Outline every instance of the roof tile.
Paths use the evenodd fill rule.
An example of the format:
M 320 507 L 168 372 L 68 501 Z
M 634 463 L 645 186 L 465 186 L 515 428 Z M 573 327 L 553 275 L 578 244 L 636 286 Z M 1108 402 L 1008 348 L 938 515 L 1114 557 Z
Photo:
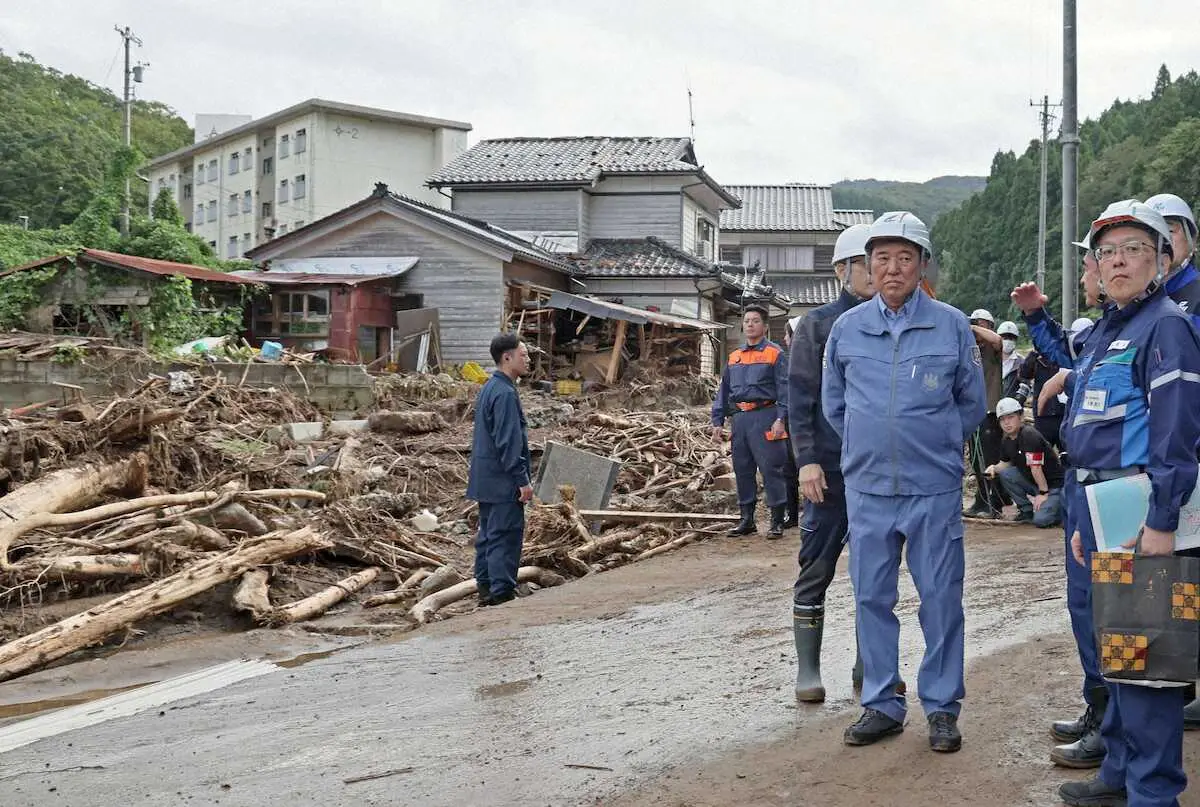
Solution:
M 713 264 L 688 254 L 655 237 L 648 237 L 644 239 L 592 239 L 585 253 L 574 260 L 577 275 L 584 277 L 699 277 L 715 275 L 716 270 Z
M 782 185 L 726 185 L 726 190 L 743 201 L 740 209 L 721 211 L 720 229 L 734 231 L 837 231 L 845 228 L 835 220 L 831 186 L 797 183 Z
M 517 138 L 484 140 L 436 172 L 428 181 L 431 186 L 452 186 L 457 184 L 551 182 L 592 182 L 604 173 L 667 173 L 697 171 L 698 166 L 688 137 L 557 137 L 553 138 Z

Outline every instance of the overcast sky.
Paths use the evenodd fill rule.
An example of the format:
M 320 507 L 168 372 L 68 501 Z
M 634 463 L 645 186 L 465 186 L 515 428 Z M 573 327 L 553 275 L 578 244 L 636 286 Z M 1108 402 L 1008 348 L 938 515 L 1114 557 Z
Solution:
M 729 184 L 876 178 L 920 180 L 943 174 L 986 174 L 996 149 L 1022 150 L 1040 129 L 1030 98 L 1061 98 L 1061 0 L 790 0 L 473 0 L 88 0 L 2 0 L 0 49 L 32 53 L 39 61 L 121 92 L 121 65 L 115 24 L 130 25 L 145 43 L 135 57 L 150 64 L 140 95 L 173 106 L 190 124 L 197 112 L 267 114 L 306 98 L 317 97 L 471 122 L 471 141 L 502 136 L 688 135 L 687 85 L 693 88 L 697 155 L 718 181 Z M 1114 100 L 1148 96 L 1161 62 L 1175 75 L 1200 67 L 1195 0 L 1160 0 L 1152 5 L 1114 0 L 1079 0 L 1080 117 L 1095 116 Z

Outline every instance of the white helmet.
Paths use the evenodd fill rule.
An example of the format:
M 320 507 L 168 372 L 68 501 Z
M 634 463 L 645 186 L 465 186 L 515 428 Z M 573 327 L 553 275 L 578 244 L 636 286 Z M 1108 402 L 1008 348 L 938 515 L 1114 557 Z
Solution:
M 995 322 L 994 318 L 990 312 L 983 308 L 977 309 L 971 313 L 968 319 L 972 321 L 981 320 L 988 322 L 994 326 Z
M 1091 232 L 1090 231 L 1085 235 L 1081 241 L 1072 242 L 1073 245 L 1087 251 L 1091 250 Z
M 1085 330 L 1093 326 L 1094 322 L 1090 319 L 1085 317 L 1080 317 L 1072 322 L 1069 330 L 1070 336 L 1076 336 Z
M 1089 244 L 1094 244 L 1100 234 L 1106 229 L 1113 226 L 1126 225 L 1138 227 L 1159 238 L 1158 249 L 1169 255 L 1173 254 L 1170 228 L 1162 214 L 1153 208 L 1134 199 L 1111 203 L 1092 224 L 1089 229 L 1088 238 Z
M 906 240 L 922 249 L 922 256 L 927 260 L 932 257 L 932 246 L 928 228 L 923 221 L 910 212 L 901 211 L 885 212 L 870 225 L 869 235 L 864 246 L 865 251 L 869 254 L 873 242 L 877 240 L 890 239 Z
M 1017 325 L 1011 321 L 1004 321 L 997 327 L 997 333 L 1001 336 L 1009 335 L 1015 338 L 1019 338 L 1019 330 Z
M 835 244 L 831 264 L 836 265 L 844 261 L 858 257 L 865 256 L 867 240 L 872 226 L 865 224 L 856 224 L 842 231 L 838 236 Z
M 1165 218 L 1181 218 L 1184 222 L 1194 244 L 1197 235 L 1197 224 L 1192 209 L 1181 197 L 1168 193 L 1162 193 L 1151 197 L 1146 200 L 1145 204 L 1157 211 Z
M 995 413 L 997 417 L 1001 417 L 1022 412 L 1023 408 L 1021 404 L 1013 398 L 1009 397 L 1003 397 L 996 403 Z
M 803 316 L 799 315 L 788 320 L 788 325 L 793 333 L 794 333 Z

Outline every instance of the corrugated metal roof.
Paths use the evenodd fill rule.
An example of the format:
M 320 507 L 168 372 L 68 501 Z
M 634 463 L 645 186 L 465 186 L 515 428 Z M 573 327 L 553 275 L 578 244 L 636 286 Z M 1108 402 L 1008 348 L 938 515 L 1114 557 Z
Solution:
M 576 295 L 560 291 L 553 291 L 546 305 L 551 308 L 575 311 L 599 318 L 622 320 L 635 324 L 654 323 L 677 328 L 688 328 L 696 330 L 720 330 L 729 327 L 725 324 L 683 316 L 639 309 L 589 296 Z
M 575 182 L 592 182 L 603 173 L 661 173 L 694 171 L 698 169 L 689 137 L 555 137 L 551 138 L 509 138 L 483 140 L 432 175 L 427 183 L 433 186 L 480 183 Z
M 0 272 L 0 277 L 15 273 L 49 265 L 66 258 L 82 259 L 106 266 L 164 276 L 177 276 L 200 281 L 222 283 L 242 284 L 251 282 L 240 277 L 233 273 L 221 272 L 199 266 L 128 255 L 100 250 L 84 248 L 73 255 L 53 256 L 19 266 Z
M 873 210 L 848 209 L 846 210 L 834 210 L 833 216 L 836 223 L 843 225 L 847 227 L 859 224 L 873 224 L 875 217 Z
M 686 253 L 655 237 L 649 237 L 642 239 L 592 239 L 585 253 L 574 261 L 577 274 L 584 277 L 692 277 L 713 276 L 716 271 L 714 265 Z
M 780 185 L 726 185 L 725 190 L 742 200 L 741 209 L 721 211 L 720 229 L 732 231 L 832 231 L 844 229 L 834 218 L 831 186 L 803 183 Z

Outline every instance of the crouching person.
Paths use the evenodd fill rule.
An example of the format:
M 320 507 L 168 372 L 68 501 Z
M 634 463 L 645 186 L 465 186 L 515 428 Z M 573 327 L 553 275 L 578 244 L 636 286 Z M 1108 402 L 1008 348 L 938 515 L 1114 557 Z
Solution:
M 997 403 L 996 412 L 1003 435 L 999 462 L 988 467 L 985 472 L 989 478 L 998 478 L 1006 491 L 1016 504 L 1018 511 L 1016 522 L 1032 522 L 1038 528 L 1048 528 L 1060 524 L 1062 519 L 1062 492 L 1064 473 L 1057 454 L 1044 436 L 1033 427 L 1023 422 L 1023 407 L 1014 398 L 1003 398 Z

